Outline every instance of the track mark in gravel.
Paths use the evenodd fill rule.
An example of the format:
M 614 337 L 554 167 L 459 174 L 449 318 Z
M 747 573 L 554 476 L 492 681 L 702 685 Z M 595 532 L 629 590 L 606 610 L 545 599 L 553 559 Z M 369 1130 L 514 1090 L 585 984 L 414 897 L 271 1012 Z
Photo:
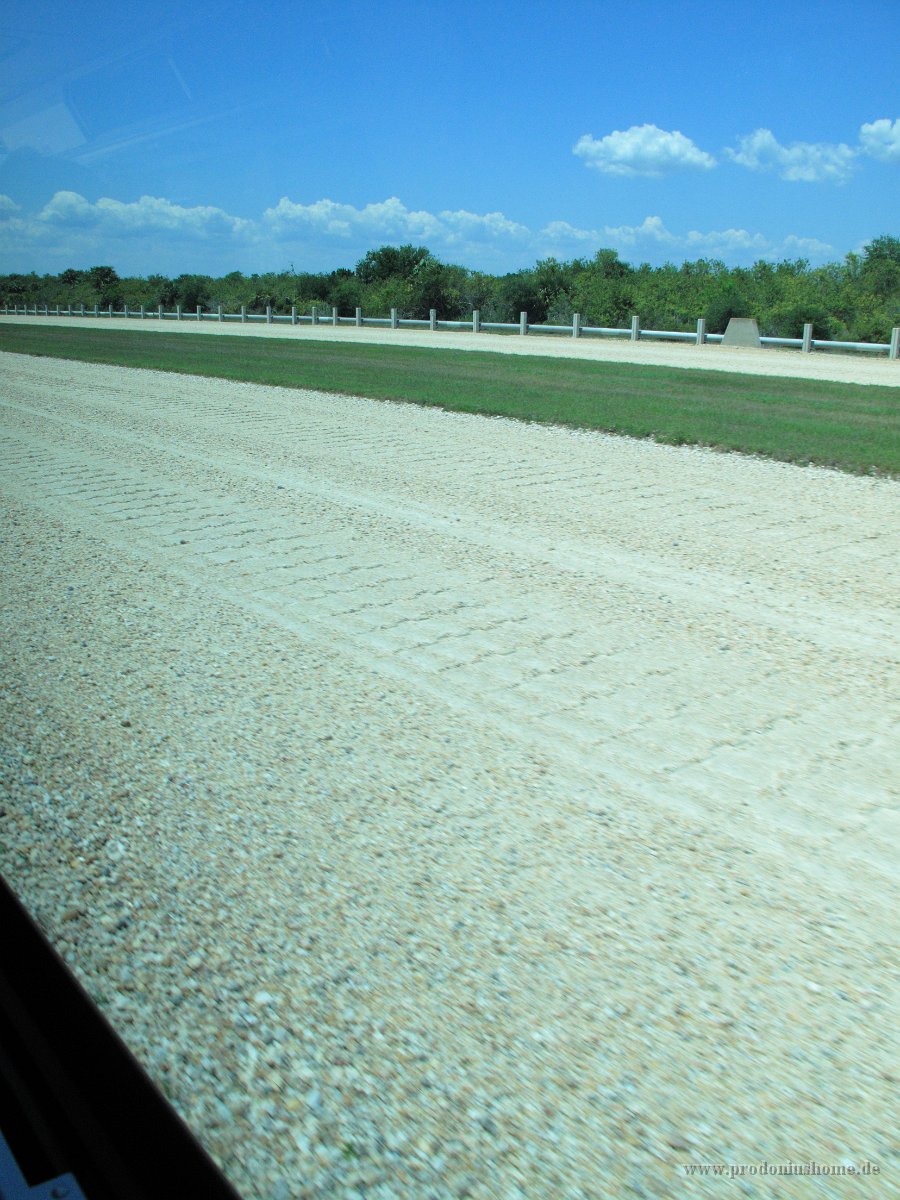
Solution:
M 872 732 L 887 742 L 892 735 L 889 709 L 879 703 L 890 657 L 887 608 L 857 613 L 810 597 L 754 577 L 754 595 L 725 571 L 706 570 L 703 589 L 653 552 L 658 540 L 647 532 L 635 546 L 620 548 L 602 537 L 603 523 L 664 524 L 678 536 L 707 537 L 723 527 L 738 541 L 773 508 L 747 504 L 702 484 L 693 503 L 689 486 L 672 502 L 668 485 L 624 477 L 608 487 L 602 456 L 592 466 L 582 440 L 560 440 L 587 460 L 563 469 L 541 460 L 549 443 L 542 432 L 531 449 L 526 429 L 512 435 L 516 453 L 477 448 L 474 478 L 465 469 L 466 440 L 450 453 L 422 454 L 403 447 L 423 428 L 453 429 L 437 415 L 369 407 L 378 429 L 360 434 L 338 422 L 322 432 L 314 409 L 302 420 L 272 410 L 248 425 L 247 398 L 265 391 L 191 382 L 145 406 L 101 387 L 70 405 L 59 391 L 10 406 L 4 443 L 6 488 L 68 521 L 91 522 L 109 542 L 283 624 L 511 732 L 535 753 L 569 760 L 598 779 L 698 814 L 713 804 L 779 829 L 803 820 L 788 802 L 797 781 L 815 777 L 824 799 L 844 786 L 840 757 L 832 753 L 836 729 L 850 741 Z M 844 539 L 848 525 L 842 516 L 821 521 L 810 511 L 768 525 L 780 548 L 821 535 Z M 887 796 L 891 785 L 883 761 L 852 757 L 862 793 Z M 872 566 L 882 557 L 883 530 L 869 528 L 862 554 Z M 839 837 L 838 822 L 825 820 L 818 831 L 824 844 Z M 481 422 L 485 440 L 509 434 L 507 426 Z M 241 404 L 203 404 L 224 391 Z

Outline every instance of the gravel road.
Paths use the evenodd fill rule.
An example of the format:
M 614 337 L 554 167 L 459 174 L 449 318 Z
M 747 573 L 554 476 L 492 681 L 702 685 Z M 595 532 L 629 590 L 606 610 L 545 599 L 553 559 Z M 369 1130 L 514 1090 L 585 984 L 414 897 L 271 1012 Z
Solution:
M 3 806 L 0 866 L 111 1019 L 246 1198 L 565 1198 L 772 1195 L 771 1180 L 685 1178 L 686 1163 L 878 1165 L 871 1195 L 900 1195 L 895 1009 L 897 634 L 900 483 L 707 452 L 345 397 L 3 354 L 0 366 L 3 587 L 0 598 Z M 864 1185 L 827 1177 L 778 1179 L 779 1196 L 848 1196 Z

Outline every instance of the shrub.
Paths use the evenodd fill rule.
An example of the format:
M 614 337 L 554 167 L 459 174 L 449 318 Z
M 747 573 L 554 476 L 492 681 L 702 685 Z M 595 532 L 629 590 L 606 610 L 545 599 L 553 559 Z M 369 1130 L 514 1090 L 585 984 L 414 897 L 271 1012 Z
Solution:
M 794 301 L 782 303 L 773 307 L 761 323 L 763 334 L 767 336 L 790 338 L 802 338 L 805 323 L 813 323 L 813 337 L 819 339 L 832 339 L 835 335 L 835 321 L 821 305 Z
M 753 317 L 752 306 L 748 297 L 734 286 L 729 285 L 725 287 L 708 301 L 704 315 L 706 319 L 708 332 L 713 333 L 724 333 L 731 317 Z

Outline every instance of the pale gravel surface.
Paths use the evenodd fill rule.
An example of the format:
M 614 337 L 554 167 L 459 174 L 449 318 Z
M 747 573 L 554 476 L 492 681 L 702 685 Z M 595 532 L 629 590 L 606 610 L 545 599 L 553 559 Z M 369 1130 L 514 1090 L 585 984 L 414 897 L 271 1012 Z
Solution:
M 315 326 L 226 321 L 167 320 L 161 323 L 153 319 L 0 316 L 0 323 L 66 325 L 84 328 L 127 329 L 132 331 L 247 336 L 414 346 L 469 351 L 484 351 L 698 369 L 900 387 L 900 360 L 889 360 L 886 353 L 818 351 L 807 354 L 787 349 L 739 349 L 713 344 L 697 345 L 650 340 L 633 343 L 627 339 L 590 337 L 579 338 L 534 334 L 528 336 L 405 329 L 337 327 L 322 323 Z
M 878 1181 L 779 1179 L 778 1196 L 900 1195 L 895 1009 L 898 482 L 338 396 L 7 355 L 1 356 L 3 561 L 0 625 L 4 792 L 0 867 L 246 1198 L 772 1196 L 772 1182 L 685 1179 L 681 1163 L 876 1162 Z

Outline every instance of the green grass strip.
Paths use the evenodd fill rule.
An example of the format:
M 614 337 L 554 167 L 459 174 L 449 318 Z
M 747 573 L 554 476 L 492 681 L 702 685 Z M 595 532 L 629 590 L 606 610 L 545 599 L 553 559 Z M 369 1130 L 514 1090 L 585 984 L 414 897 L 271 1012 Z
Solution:
M 900 477 L 900 387 L 868 386 L 698 370 L 416 347 L 219 335 L 42 327 L 0 322 L 0 350 L 36 355 L 223 378 L 291 388 L 303 388 L 440 407 L 451 410 L 613 432 L 675 444 L 698 444 L 801 464 L 818 464 L 856 473 L 874 473 Z

